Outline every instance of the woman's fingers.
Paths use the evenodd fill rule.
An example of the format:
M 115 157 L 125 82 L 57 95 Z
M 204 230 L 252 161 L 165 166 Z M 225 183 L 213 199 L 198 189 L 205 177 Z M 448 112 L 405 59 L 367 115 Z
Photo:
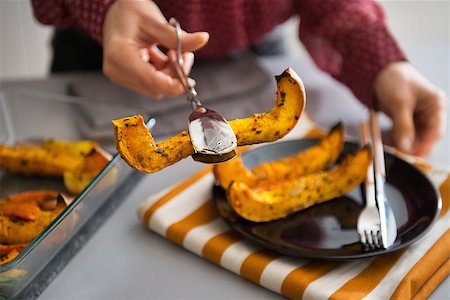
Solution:
M 160 44 L 164 46 L 168 49 L 177 49 L 177 37 L 175 28 L 167 22 L 163 23 L 159 22 L 154 22 L 153 26 L 146 27 L 146 31 L 149 36 L 154 39 Z M 181 34 L 182 44 L 182 51 L 192 52 L 197 50 L 205 46 L 208 41 L 210 36 L 207 32 L 200 32 L 188 33 L 182 30 Z
M 153 64 L 154 65 L 156 69 L 160 70 L 166 67 L 167 67 L 168 63 L 169 63 L 168 58 L 157 46 L 158 45 L 154 45 L 147 49 L 147 51 L 149 55 L 149 62 Z
M 429 155 L 434 146 L 445 132 L 447 125 L 447 112 L 448 106 L 447 99 L 444 93 L 440 90 L 432 89 L 421 98 L 419 99 L 415 114 L 417 137 L 414 152 L 416 155 L 423 156 Z
M 191 52 L 186 52 L 182 54 L 182 68 L 185 74 L 189 75 L 190 72 L 194 62 L 194 54 Z M 178 59 L 177 54 L 175 50 L 169 50 L 167 53 L 168 60 L 169 62 L 173 62 L 174 64 L 178 64 Z
M 411 153 L 413 151 L 413 147 L 416 136 L 412 110 L 408 107 L 397 109 L 393 115 L 392 114 L 393 127 L 391 131 L 391 135 L 392 141 L 394 146 L 407 153 Z
M 106 52 L 104 58 L 104 67 L 103 71 L 108 78 L 115 83 L 122 86 L 133 89 L 143 94 L 156 99 L 160 99 L 162 95 L 173 96 L 181 94 L 184 90 L 179 80 L 164 72 L 156 69 L 155 66 L 142 60 L 142 56 L 141 49 L 137 49 L 131 46 L 126 47 L 122 45 L 116 49 L 122 49 L 119 54 L 117 51 L 110 52 Z
M 378 101 L 379 108 L 389 116 L 393 122 L 393 127 L 391 133 L 391 144 L 395 146 L 404 152 L 421 156 L 425 156 L 429 154 L 443 134 L 445 130 L 447 122 L 446 118 L 447 114 L 447 98 L 444 93 L 429 82 L 407 62 L 391 63 L 382 70 L 375 80 L 374 86 Z
M 187 52 L 183 53 L 183 63 L 184 61 L 183 67 L 184 73 L 187 75 L 189 75 L 190 72 L 194 62 L 194 54 L 191 52 Z
M 157 6 L 153 1 L 142 1 L 139 11 L 142 15 L 140 27 L 143 32 L 147 34 L 147 38 L 151 38 L 168 49 L 176 49 L 177 45 L 177 37 L 175 27 L 169 24 Z M 199 49 L 207 43 L 209 39 L 209 34 L 206 32 L 202 32 L 188 33 L 182 30 L 181 34 L 183 51 L 187 51 L 191 52 Z
M 177 45 L 177 39 L 175 28 L 169 24 L 155 3 L 151 1 L 137 1 L 117 0 L 108 10 L 103 28 L 103 41 L 104 57 L 103 66 L 104 74 L 117 84 L 137 91 L 153 98 L 160 98 L 164 96 L 175 96 L 180 94 L 185 90 L 175 73 L 165 53 L 158 49 L 157 45 L 161 45 L 169 49 L 175 49 Z M 190 33 L 182 32 L 183 63 L 183 70 L 189 75 L 193 62 L 193 56 L 191 52 L 204 46 L 209 38 L 209 34 L 204 32 Z

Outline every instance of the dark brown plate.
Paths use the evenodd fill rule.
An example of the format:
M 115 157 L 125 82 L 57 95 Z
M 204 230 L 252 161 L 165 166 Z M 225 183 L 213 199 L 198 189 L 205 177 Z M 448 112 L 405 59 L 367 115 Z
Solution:
M 395 215 L 397 224 L 397 238 L 395 242 L 390 248 L 371 251 L 364 250 L 359 241 L 359 236 L 356 229 L 357 219 L 364 206 L 361 188 L 356 188 L 343 196 L 296 213 L 282 219 L 270 222 L 255 223 L 244 219 L 237 215 L 228 204 L 225 191 L 219 185 L 215 185 L 213 191 L 213 199 L 220 215 L 230 226 L 245 237 L 265 247 L 286 255 L 333 260 L 344 260 L 374 256 L 398 250 L 420 239 L 431 227 L 437 218 L 441 207 L 441 201 L 438 191 L 421 170 L 389 152 L 385 152 L 387 180 L 387 195 Z M 246 167 L 251 168 L 267 161 L 271 161 L 281 157 L 291 155 L 317 143 L 318 139 L 306 139 L 276 143 L 254 149 L 243 154 L 243 160 Z M 358 146 L 354 143 L 346 142 L 343 153 L 355 150 Z

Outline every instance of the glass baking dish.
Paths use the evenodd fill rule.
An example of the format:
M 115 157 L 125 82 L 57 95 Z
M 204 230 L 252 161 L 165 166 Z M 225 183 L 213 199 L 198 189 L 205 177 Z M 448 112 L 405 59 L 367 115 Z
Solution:
M 29 140 L 41 140 L 47 138 L 55 138 L 67 140 L 87 139 L 96 141 L 106 150 L 113 155 L 113 159 L 92 181 L 64 210 L 60 215 L 25 248 L 15 259 L 0 267 L 0 298 L 12 298 L 22 291 L 61 249 L 110 197 L 132 172 L 132 171 L 120 157 L 114 147 L 113 128 L 110 120 L 139 113 L 138 108 L 134 108 L 128 102 L 126 106 L 110 103 L 100 103 L 87 99 L 43 92 L 37 90 L 15 89 L 5 89 L 0 92 L 0 143 L 12 145 L 18 141 Z M 15 175 L 0 171 L 0 197 L 3 198 L 9 194 L 36 189 L 54 189 L 62 192 L 65 191 L 62 179 L 30 177 Z

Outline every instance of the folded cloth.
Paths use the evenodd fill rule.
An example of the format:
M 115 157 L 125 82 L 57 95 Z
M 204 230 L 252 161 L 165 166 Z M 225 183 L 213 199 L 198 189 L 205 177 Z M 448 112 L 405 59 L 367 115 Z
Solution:
M 421 299 L 427 296 L 448 276 L 449 268 L 448 247 L 450 240 L 448 224 L 450 197 L 450 177 L 448 171 L 428 166 L 427 171 L 433 183 L 440 187 L 443 205 L 439 219 L 425 236 L 418 242 L 404 249 L 380 256 L 343 262 L 325 261 L 284 256 L 273 251 L 261 248 L 246 240 L 226 224 L 219 216 L 211 200 L 211 193 L 214 177 L 210 167 L 206 167 L 185 181 L 150 197 L 141 204 L 138 210 L 139 217 L 149 229 L 194 253 L 253 282 L 289 298 L 302 299 L 411 299 L 416 297 Z M 304 114 L 296 127 L 285 139 L 307 136 L 319 132 L 313 122 Z M 426 165 L 421 161 L 420 166 Z
M 147 118 L 152 117 L 156 120 L 156 125 L 152 130 L 152 135 L 156 137 L 172 135 L 188 128 L 188 117 L 192 109 L 185 95 L 156 101 L 149 98 L 113 84 L 106 78 L 99 74 L 87 74 L 82 78 L 74 80 L 67 86 L 67 93 L 73 96 L 77 96 L 88 101 L 95 99 L 95 103 L 106 104 L 101 107 L 101 111 L 87 107 L 83 113 L 84 123 L 90 125 L 90 131 L 102 132 L 107 136 L 111 137 L 111 120 L 137 113 L 142 114 Z M 230 119 L 247 116 L 254 111 L 253 106 L 271 109 L 274 97 L 268 97 L 263 94 L 269 92 L 274 95 L 275 81 L 260 65 L 254 55 L 248 54 L 243 54 L 238 57 L 230 57 L 222 60 L 196 63 L 191 73 L 191 77 L 197 81 L 196 89 L 202 103 L 209 108 L 220 112 L 225 118 Z M 252 101 L 247 101 L 250 94 Z M 272 81 L 273 85 L 267 84 Z

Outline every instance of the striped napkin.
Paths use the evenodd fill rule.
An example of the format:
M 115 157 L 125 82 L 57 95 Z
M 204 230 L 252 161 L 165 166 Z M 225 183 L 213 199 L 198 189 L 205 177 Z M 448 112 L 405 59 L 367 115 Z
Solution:
M 450 243 L 450 236 L 448 223 L 450 198 L 450 178 L 448 170 L 442 170 L 420 163 L 426 170 L 434 184 L 440 187 L 443 205 L 439 219 L 428 233 L 418 242 L 402 250 L 372 258 L 360 259 L 343 262 L 324 261 L 312 259 L 303 259 L 285 256 L 269 250 L 261 248 L 243 238 L 226 224 L 219 216 L 211 200 L 211 194 L 214 178 L 210 165 L 186 180 L 150 197 L 139 206 L 138 213 L 139 217 L 149 229 L 194 253 L 253 282 L 289 298 L 304 299 L 398 299 L 426 298 L 448 275 L 450 267 L 447 247 Z M 298 125 L 285 139 L 315 135 L 321 132 L 305 114 Z

